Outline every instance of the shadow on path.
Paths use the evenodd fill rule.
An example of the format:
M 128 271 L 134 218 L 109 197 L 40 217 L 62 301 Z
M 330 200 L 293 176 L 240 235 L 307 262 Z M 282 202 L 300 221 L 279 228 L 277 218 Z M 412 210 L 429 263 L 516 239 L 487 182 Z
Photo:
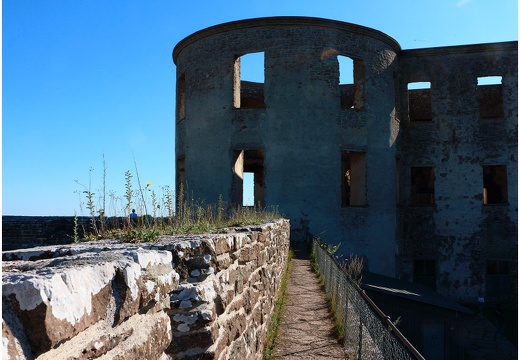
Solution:
M 275 348 L 273 354 L 276 359 L 345 359 L 345 353 L 342 346 L 338 341 L 333 332 L 334 323 L 328 309 L 325 293 L 320 284 L 319 279 L 310 266 L 310 246 L 305 243 L 292 243 L 291 248 L 293 252 L 292 268 L 288 285 L 286 306 L 279 327 L 279 333 L 275 343 Z M 518 359 L 518 350 L 503 335 L 497 334 L 496 329 L 490 321 L 483 317 L 476 316 L 467 318 L 464 333 L 464 340 L 466 344 L 466 357 L 472 360 L 485 360 L 490 359 L 503 360 L 513 360 Z
M 518 359 L 518 351 L 514 345 L 510 342 L 501 334 L 497 333 L 497 329 L 489 320 L 482 316 L 476 315 L 466 319 L 466 326 L 464 332 L 465 339 L 467 346 L 467 354 L 469 359 L 474 360 L 486 360 L 490 359 L 497 360 L 511 360 Z
M 310 258 L 311 248 L 311 244 L 310 243 L 308 244 L 304 242 L 291 242 L 291 251 L 292 249 L 294 255 L 293 258 L 296 259 L 300 259 L 309 260 Z
M 276 359 L 344 359 L 345 355 L 342 345 L 338 341 L 333 332 L 334 324 L 328 309 L 326 296 L 320 284 L 318 276 L 314 273 L 310 265 L 309 254 L 309 249 L 304 245 L 292 246 L 293 253 L 292 268 L 288 284 L 286 306 L 280 323 L 278 336 L 273 354 Z

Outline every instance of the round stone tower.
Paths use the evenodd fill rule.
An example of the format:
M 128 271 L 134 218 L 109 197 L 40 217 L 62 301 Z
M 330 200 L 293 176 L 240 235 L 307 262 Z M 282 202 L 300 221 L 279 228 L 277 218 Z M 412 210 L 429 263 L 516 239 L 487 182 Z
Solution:
M 303 240 L 316 235 L 329 244 L 341 244 L 339 251 L 345 254 L 355 254 L 365 257 L 365 269 L 390 276 L 395 276 L 396 236 L 396 167 L 396 139 L 399 132 L 399 121 L 396 116 L 396 89 L 397 57 L 401 50 L 399 44 L 392 38 L 376 30 L 352 24 L 325 19 L 301 17 L 273 17 L 239 21 L 213 26 L 190 35 L 177 44 L 172 54 L 177 68 L 176 134 L 177 192 L 181 185 L 188 196 L 215 204 L 221 194 L 228 203 L 242 204 L 244 189 L 244 173 L 254 178 L 254 203 L 263 206 L 277 205 L 280 212 L 291 220 L 293 240 Z M 250 81 L 244 75 L 244 62 L 253 52 L 261 61 L 256 65 L 260 80 Z

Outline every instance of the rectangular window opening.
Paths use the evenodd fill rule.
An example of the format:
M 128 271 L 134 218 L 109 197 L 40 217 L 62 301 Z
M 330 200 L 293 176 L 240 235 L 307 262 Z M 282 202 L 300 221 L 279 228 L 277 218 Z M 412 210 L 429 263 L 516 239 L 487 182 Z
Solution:
M 504 165 L 488 165 L 483 167 L 483 204 L 507 204 L 508 200 L 507 175 L 507 167 Z
M 431 87 L 431 82 L 412 82 L 407 84 L 408 106 L 408 113 L 410 122 L 425 122 L 432 121 Z
M 177 159 L 176 166 L 176 195 L 177 209 L 179 209 L 180 202 L 184 201 L 186 192 L 185 171 L 185 157 L 181 157 Z
M 414 260 L 414 278 L 413 282 L 421 284 L 430 288 L 436 291 L 436 279 L 435 260 L 423 259 L 418 260 Z
M 185 99 L 186 93 L 185 95 L 186 88 L 185 90 L 186 85 L 185 74 L 183 73 L 179 78 L 177 81 L 177 87 L 176 91 L 177 97 L 177 123 L 185 118 Z
M 341 171 L 342 207 L 359 206 L 366 206 L 366 153 L 362 152 L 346 151 L 341 151 Z
M 235 57 L 234 74 L 234 108 L 261 108 L 265 107 L 264 96 L 264 75 L 265 71 L 264 64 L 264 52 L 257 52 Z
M 342 108 L 351 109 L 363 109 L 364 105 L 364 82 L 365 72 L 363 60 L 351 58 L 346 56 L 338 55 L 337 58 L 339 66 L 339 77 L 340 103 Z
M 256 175 L 252 172 L 244 172 L 243 179 L 243 201 L 242 205 L 245 206 L 253 206 L 255 205 L 254 198 L 254 175 Z
M 434 174 L 433 167 L 411 167 L 411 205 L 424 205 L 429 206 L 434 205 Z
M 480 119 L 504 119 L 503 100 L 503 93 L 502 76 L 487 76 L 477 78 L 477 94 L 479 105 Z
M 506 301 L 510 299 L 511 279 L 511 275 L 508 261 L 496 260 L 488 260 L 486 263 L 486 300 L 491 301 Z
M 509 273 L 509 263 L 506 261 L 502 261 L 495 260 L 491 261 L 487 261 L 486 264 L 487 271 L 487 275 L 496 275 L 494 276 L 508 275 Z
M 396 158 L 396 180 L 395 178 L 396 183 L 395 187 L 396 191 L 396 203 L 397 205 L 401 204 L 400 184 L 400 159 L 398 158 Z
M 253 206 L 264 207 L 264 155 L 263 150 L 241 150 L 237 151 L 234 151 L 234 162 L 233 171 L 234 175 L 233 194 L 233 202 L 245 206 Z

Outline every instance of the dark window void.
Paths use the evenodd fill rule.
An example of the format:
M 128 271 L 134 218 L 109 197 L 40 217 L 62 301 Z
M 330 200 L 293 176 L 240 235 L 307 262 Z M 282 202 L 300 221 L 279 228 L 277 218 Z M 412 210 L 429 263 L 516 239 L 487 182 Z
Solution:
M 422 260 L 414 260 L 414 278 L 413 282 L 421 284 L 430 288 L 436 291 L 436 281 L 435 260 L 426 260 L 420 259 Z
M 363 109 L 364 105 L 364 81 L 365 73 L 364 64 L 361 59 L 355 59 L 348 57 L 339 55 L 337 56 L 339 67 L 339 79 L 340 99 L 341 107 L 349 109 Z
M 186 190 L 185 175 L 185 157 L 181 157 L 177 159 L 176 166 L 176 192 L 177 196 L 176 197 L 177 202 L 182 201 L 185 195 Z M 177 207 L 181 204 L 177 203 Z
M 255 206 L 264 207 L 264 154 L 263 150 L 240 150 L 238 151 L 234 151 L 233 182 L 233 202 L 237 204 L 249 206 L 254 204 Z M 245 197 L 249 197 L 252 191 L 252 202 Z M 251 183 L 248 184 L 248 179 L 252 178 L 252 190 L 251 187 Z M 246 178 L 244 183 L 244 174 Z
M 488 275 L 508 275 L 509 273 L 509 263 L 506 261 L 498 261 L 492 260 L 494 261 L 487 261 L 486 266 Z
M 490 165 L 486 166 L 483 166 L 483 204 L 506 204 L 508 201 L 507 176 L 507 169 L 505 165 Z
M 341 178 L 342 200 L 342 207 L 357 206 L 366 206 L 366 152 L 341 151 Z
M 182 74 L 177 81 L 177 88 L 176 92 L 177 96 L 177 103 L 176 101 L 177 109 L 177 123 L 185 118 L 185 99 L 186 85 L 185 74 Z
M 477 79 L 477 93 L 479 105 L 480 117 L 482 119 L 503 119 L 504 116 L 503 111 L 503 95 L 502 76 L 490 76 L 488 77 L 481 77 Z
M 411 167 L 411 205 L 434 205 L 434 174 L 433 167 Z
M 430 82 L 416 82 L 412 83 L 408 83 L 408 109 L 409 121 L 414 122 L 421 122 L 432 121 L 431 89 L 431 85 Z
M 234 72 L 234 108 L 261 108 L 265 107 L 264 96 L 264 52 L 258 52 L 235 57 Z
M 509 301 L 511 285 L 509 262 L 505 261 L 491 260 L 486 262 L 486 300 L 493 301 Z
M 400 159 L 396 158 L 396 180 L 395 178 L 396 183 L 395 187 L 396 191 L 396 204 L 400 204 L 401 203 L 400 184 Z

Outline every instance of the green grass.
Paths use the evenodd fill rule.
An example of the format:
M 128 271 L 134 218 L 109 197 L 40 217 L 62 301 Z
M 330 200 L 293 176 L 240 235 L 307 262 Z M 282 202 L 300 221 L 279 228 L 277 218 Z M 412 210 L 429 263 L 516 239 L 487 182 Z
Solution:
M 333 332 L 336 337 L 339 341 L 343 341 L 345 334 L 343 320 L 342 318 L 338 316 L 337 307 L 336 301 L 334 296 L 330 296 L 326 294 L 328 308 L 333 318 L 334 324 Z M 320 279 L 320 286 L 325 292 L 325 281 L 324 277 L 320 273 L 318 265 L 316 261 L 316 255 L 313 247 L 310 256 L 311 267 Z
M 292 268 L 292 259 L 294 255 L 292 250 L 289 250 L 287 262 L 281 282 L 273 312 L 266 335 L 266 344 L 264 348 L 263 357 L 264 360 L 270 360 L 274 359 L 273 353 L 275 345 L 275 341 L 278 335 L 279 326 L 286 303 L 287 293 L 288 281 Z
M 90 221 L 88 226 L 83 226 L 82 238 L 78 233 L 77 212 L 75 212 L 75 227 L 71 236 L 75 242 L 104 239 L 118 239 L 129 242 L 154 242 L 162 235 L 188 234 L 216 232 L 223 228 L 260 224 L 283 217 L 278 212 L 277 207 L 264 208 L 256 207 L 245 207 L 225 203 L 221 194 L 215 204 L 209 204 L 187 197 L 187 193 L 181 185 L 178 194 L 174 195 L 169 186 L 164 186 L 159 189 L 155 189 L 150 182 L 141 182 L 137 165 L 134 158 L 135 171 L 138 187 L 134 188 L 132 180 L 134 177 L 129 170 L 125 172 L 125 193 L 123 197 L 117 196 L 113 191 L 107 191 L 106 183 L 107 173 L 107 165 L 103 154 L 102 187 L 94 192 L 92 181 L 93 168 L 89 170 L 88 186 L 76 181 L 81 188 L 78 192 L 80 199 L 80 213 L 83 217 L 83 209 L 87 208 Z M 135 223 L 130 218 L 131 209 L 136 209 L 137 213 L 141 215 Z
M 184 209 L 184 214 L 166 218 L 147 216 L 139 217 L 137 224 L 133 224 L 128 218 L 123 218 L 117 222 L 106 222 L 111 218 L 96 219 L 96 226 L 91 227 L 90 231 L 83 229 L 84 237 L 80 240 L 76 232 L 73 237 L 77 241 L 84 241 L 113 238 L 129 242 L 150 242 L 157 241 L 161 235 L 218 233 L 220 228 L 237 227 L 249 225 L 258 225 L 270 220 L 275 220 L 282 217 L 275 208 L 269 209 L 262 209 L 243 207 L 235 207 L 229 216 L 218 217 L 216 207 L 211 205 L 202 206 L 198 205 L 190 205 Z
M 333 318 L 334 324 L 333 330 L 334 334 L 338 340 L 338 341 L 343 342 L 345 335 L 343 320 L 343 319 L 338 316 L 337 310 L 337 306 L 335 301 L 335 297 L 326 295 L 329 312 L 330 312 Z

